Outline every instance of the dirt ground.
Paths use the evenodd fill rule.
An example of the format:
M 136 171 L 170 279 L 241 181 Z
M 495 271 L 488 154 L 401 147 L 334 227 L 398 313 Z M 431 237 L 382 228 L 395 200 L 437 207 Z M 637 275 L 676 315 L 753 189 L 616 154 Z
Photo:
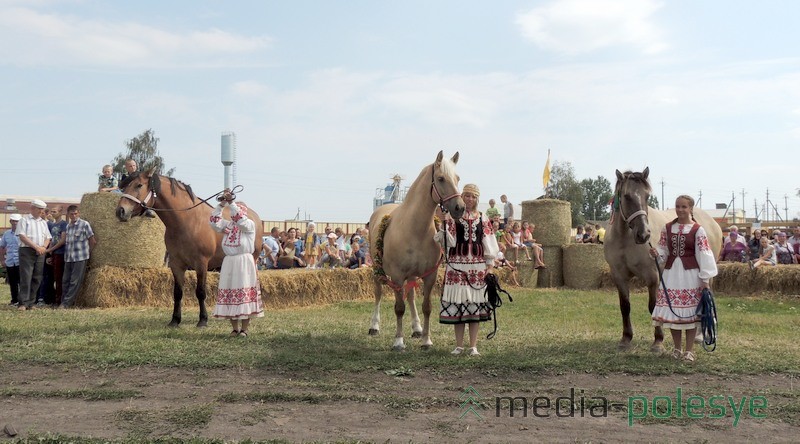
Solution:
M 346 373 L 304 376 L 248 370 L 179 370 L 143 367 L 133 368 L 84 369 L 72 367 L 5 366 L 0 367 L 0 385 L 6 393 L 0 400 L 0 427 L 11 423 L 23 437 L 29 433 L 102 438 L 204 437 L 231 440 L 283 439 L 294 442 L 309 441 L 356 440 L 375 442 L 600 442 L 628 441 L 669 442 L 735 441 L 796 442 L 800 429 L 797 410 L 797 380 L 789 376 L 768 374 L 726 378 L 690 375 L 650 376 L 569 374 L 559 375 L 494 374 L 469 371 L 459 374 L 439 374 L 420 370 L 411 375 L 391 375 L 379 370 L 367 370 L 354 376 Z M 724 418 L 686 419 L 685 413 L 680 417 L 635 419 L 632 426 L 628 425 L 627 398 L 636 394 L 651 400 L 660 395 L 674 398 L 677 389 L 706 398 L 716 395 L 733 396 L 739 404 L 742 396 L 764 395 L 768 403 L 764 418 L 751 417 L 745 404 L 736 426 L 729 406 Z M 570 413 L 568 409 L 541 408 L 534 413 L 534 397 L 543 405 L 545 398 L 570 397 L 570 388 L 575 388 L 575 417 L 557 417 Z M 505 396 L 528 398 L 529 410 L 517 409 L 511 418 L 507 404 L 497 418 L 494 398 Z M 605 408 L 602 400 L 597 400 L 592 411 L 588 408 L 593 397 L 624 405 Z M 586 401 L 581 418 L 580 397 Z M 123 399 L 115 399 L 107 394 L 121 394 Z M 715 412 L 706 409 L 705 416 Z

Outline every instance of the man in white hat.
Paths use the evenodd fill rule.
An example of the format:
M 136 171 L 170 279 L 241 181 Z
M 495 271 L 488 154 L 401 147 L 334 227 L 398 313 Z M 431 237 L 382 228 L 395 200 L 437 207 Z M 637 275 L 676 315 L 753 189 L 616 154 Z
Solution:
M 6 266 L 8 280 L 11 290 L 11 306 L 19 306 L 19 299 L 18 301 L 20 277 L 19 270 L 19 241 L 16 235 L 17 225 L 21 218 L 20 214 L 14 213 L 9 216 L 9 220 L 11 225 L 11 229 L 5 231 L 0 239 L 0 262 Z
M 47 205 L 39 199 L 34 199 L 31 203 L 31 212 L 19 221 L 16 233 L 19 240 L 20 291 L 19 296 L 19 310 L 28 310 L 33 308 L 37 292 L 42 279 L 46 251 L 51 241 L 52 237 L 47 225 L 47 221 L 43 218 Z

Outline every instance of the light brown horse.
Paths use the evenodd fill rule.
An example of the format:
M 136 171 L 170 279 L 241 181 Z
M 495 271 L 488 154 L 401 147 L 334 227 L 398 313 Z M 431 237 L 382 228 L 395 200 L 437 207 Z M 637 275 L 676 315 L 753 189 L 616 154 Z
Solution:
M 660 283 L 655 261 L 649 254 L 650 243 L 655 246 L 658 241 L 659 234 L 666 224 L 677 217 L 674 210 L 660 211 L 646 205 L 652 190 L 648 180 L 649 168 L 645 168 L 644 172 L 616 171 L 617 180 L 614 195 L 613 221 L 606 233 L 604 240 L 604 256 L 610 267 L 612 278 L 618 290 L 620 308 L 623 324 L 623 335 L 617 347 L 621 350 L 630 350 L 633 333 L 630 317 L 630 281 L 633 276 L 637 277 L 647 286 L 649 295 L 648 306 L 651 315 L 655 307 L 658 287 Z M 722 232 L 717 222 L 702 209 L 694 208 L 693 217 L 705 229 L 716 258 L 722 239 Z M 655 327 L 651 351 L 655 353 L 663 353 L 663 331 L 661 327 Z
M 151 171 L 135 173 L 120 184 L 123 194 L 116 209 L 116 215 L 120 221 L 127 221 L 134 216 L 140 216 L 147 209 L 153 209 L 165 225 L 165 243 L 169 258 L 169 265 L 174 278 L 173 296 L 174 300 L 173 314 L 169 326 L 176 327 L 181 323 L 181 305 L 186 271 L 190 269 L 195 270 L 197 275 L 196 296 L 201 310 L 197 327 L 207 326 L 208 316 L 205 303 L 206 295 L 206 282 L 207 270 L 220 269 L 224 255 L 221 245 L 222 234 L 214 231 L 209 224 L 212 207 L 195 196 L 190 186 L 173 178 L 161 176 Z M 255 222 L 256 230 L 254 255 L 256 258 L 261 250 L 263 231 L 262 223 L 257 213 L 248 207 L 248 217 Z M 224 217 L 230 219 L 229 209 L 225 208 Z
M 466 206 L 460 196 L 458 185 L 459 178 L 454 170 L 459 157 L 458 152 L 450 159 L 445 159 L 441 150 L 434 163 L 424 167 L 409 189 L 403 203 L 384 205 L 375 210 L 370 219 L 370 251 L 376 266 L 375 287 L 375 304 L 369 334 L 378 335 L 380 327 L 380 303 L 382 295 L 382 283 L 388 283 L 395 293 L 396 333 L 392 350 L 401 351 L 405 349 L 402 326 L 405 309 L 404 293 L 407 298 L 412 318 L 412 337 L 422 337 L 422 346 L 425 350 L 433 345 L 430 336 L 431 292 L 437 277 L 438 266 L 442 253 L 441 248 L 433 239 L 435 234 L 434 215 L 438 205 L 449 212 L 455 220 L 460 218 Z M 421 327 L 414 299 L 415 291 L 407 283 L 415 283 L 419 276 L 423 281 L 423 309 L 424 321 Z M 381 224 L 385 215 L 389 215 L 388 223 L 381 239 Z

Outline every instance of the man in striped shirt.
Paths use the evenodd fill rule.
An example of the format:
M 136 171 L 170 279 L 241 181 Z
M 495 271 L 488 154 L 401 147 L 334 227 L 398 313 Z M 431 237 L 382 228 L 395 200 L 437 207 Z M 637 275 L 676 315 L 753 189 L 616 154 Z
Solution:
M 46 251 L 51 241 L 52 237 L 47 225 L 47 221 L 43 217 L 47 205 L 39 199 L 34 199 L 31 203 L 31 212 L 19 221 L 16 232 L 19 242 L 20 289 L 19 296 L 19 310 L 28 310 L 33 308 L 37 292 L 43 277 L 43 273 Z
M 67 214 L 69 221 L 65 236 L 66 245 L 64 259 L 64 271 L 62 284 L 63 290 L 62 302 L 59 308 L 70 308 L 74 303 L 78 292 L 84 278 L 91 251 L 97 243 L 92 228 L 87 221 L 80 219 L 77 205 L 70 205 L 67 210 Z

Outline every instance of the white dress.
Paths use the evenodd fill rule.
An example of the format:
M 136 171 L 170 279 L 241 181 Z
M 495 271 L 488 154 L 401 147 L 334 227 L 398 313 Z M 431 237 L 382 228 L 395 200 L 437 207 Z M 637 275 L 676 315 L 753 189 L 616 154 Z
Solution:
M 253 254 L 255 247 L 255 223 L 247 217 L 247 210 L 245 206 L 240 207 L 234 202 L 230 204 L 231 221 L 222 218 L 223 205 L 219 205 L 213 210 L 210 219 L 210 225 L 215 231 L 223 233 L 222 246 L 225 255 L 221 268 L 216 303 L 212 313 L 215 318 L 238 320 L 264 316 L 256 265 Z
M 671 311 L 663 290 L 663 286 L 659 283 L 656 305 L 652 314 L 652 325 L 677 330 L 687 330 L 700 326 L 694 315 L 702 295 L 702 284 L 717 275 L 717 267 L 713 252 L 710 247 L 705 230 L 700 226 L 695 234 L 694 256 L 700 269 L 685 269 L 681 257 L 676 257 L 670 269 L 663 269 L 664 283 L 668 289 L 669 301 L 673 307 Z M 669 253 L 666 226 L 662 229 L 659 242 L 656 247 L 659 257 L 659 265 L 663 268 Z M 680 232 L 685 235 L 691 231 L 693 224 L 680 224 L 676 222 L 671 224 L 671 233 L 676 234 Z
M 486 268 L 487 264 L 492 264 L 500 251 L 489 219 L 479 213 L 479 217 L 471 219 L 467 214 L 458 220 L 448 222 L 446 235 L 447 243 L 447 262 L 444 289 L 441 301 L 440 323 L 452 324 L 487 321 L 491 319 L 491 313 L 484 293 Z M 444 247 L 445 231 L 438 231 L 434 237 L 435 241 Z

